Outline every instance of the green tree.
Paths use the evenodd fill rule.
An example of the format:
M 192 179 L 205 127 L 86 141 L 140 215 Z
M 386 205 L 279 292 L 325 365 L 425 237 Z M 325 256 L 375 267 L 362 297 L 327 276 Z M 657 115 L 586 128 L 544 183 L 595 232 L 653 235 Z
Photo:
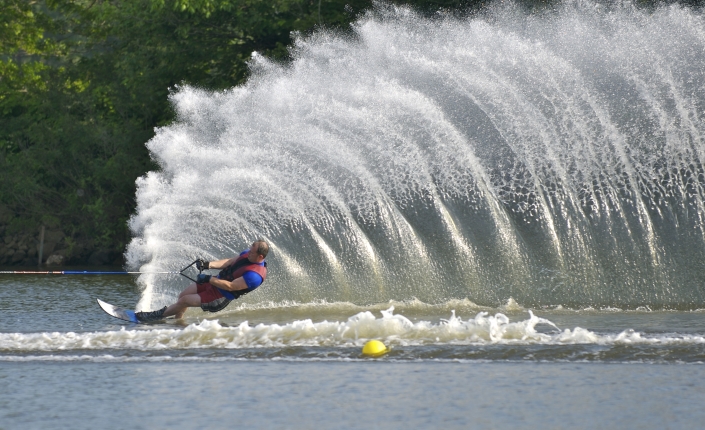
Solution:
M 369 0 L 0 0 L 0 213 L 14 214 L 8 225 L 0 216 L 0 232 L 36 231 L 41 224 L 61 228 L 69 237 L 75 261 L 85 260 L 92 250 L 101 249 L 120 254 L 129 238 L 126 220 L 134 212 L 135 179 L 155 167 L 143 144 L 153 136 L 154 127 L 167 124 L 174 119 L 168 100 L 169 89 L 183 83 L 214 90 L 229 88 L 244 82 L 248 75 L 247 63 L 254 50 L 277 60 L 287 61 L 294 31 L 305 34 L 319 28 L 344 30 L 362 13 L 374 6 Z M 478 0 L 390 0 L 394 4 L 409 5 L 430 16 L 441 10 L 462 14 L 474 11 L 485 3 Z M 522 0 L 527 8 L 545 7 L 553 2 L 548 0 Z M 682 0 L 691 4 L 703 4 L 698 0 Z
M 15 215 L 6 231 L 36 230 L 40 224 L 63 228 L 74 245 L 74 261 L 85 260 L 91 250 L 104 249 L 120 253 L 129 239 L 126 221 L 134 210 L 135 178 L 156 167 L 151 162 L 143 144 L 153 135 L 153 127 L 166 124 L 174 118 L 167 96 L 169 89 L 181 82 L 212 89 L 228 88 L 243 82 L 247 75 L 247 62 L 253 50 L 278 59 L 286 58 L 293 31 L 306 32 L 318 25 L 341 27 L 354 18 L 355 9 L 346 9 L 343 1 L 276 0 L 268 2 L 247 0 L 243 1 L 126 0 L 120 1 L 80 0 L 42 1 L 1 0 L 2 40 L 0 60 L 0 203 Z M 357 11 L 369 6 L 369 2 L 360 2 Z

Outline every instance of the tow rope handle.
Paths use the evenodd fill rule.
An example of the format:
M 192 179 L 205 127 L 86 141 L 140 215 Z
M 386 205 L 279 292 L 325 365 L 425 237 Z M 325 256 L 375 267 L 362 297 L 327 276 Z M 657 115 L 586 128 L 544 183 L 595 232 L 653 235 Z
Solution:
M 199 260 L 198 258 L 197 260 L 195 260 L 187 266 L 180 270 L 179 274 L 192 281 L 195 283 L 197 282 L 196 280 L 192 278 L 185 274 L 184 273 L 185 271 L 196 264 Z M 199 274 L 201 274 L 203 270 L 199 270 Z

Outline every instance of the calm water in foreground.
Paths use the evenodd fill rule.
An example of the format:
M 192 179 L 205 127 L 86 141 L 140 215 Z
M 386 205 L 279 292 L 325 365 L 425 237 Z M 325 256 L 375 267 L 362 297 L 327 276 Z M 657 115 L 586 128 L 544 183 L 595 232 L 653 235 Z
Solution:
M 184 321 L 149 325 L 125 324 L 104 314 L 94 301 L 98 298 L 130 308 L 140 296 L 131 277 L 1 276 L 0 284 L 0 428 L 238 428 L 662 428 L 700 428 L 704 419 L 705 375 L 705 311 L 526 309 L 515 303 L 492 309 L 457 300 L 435 305 L 413 302 L 359 306 L 348 303 L 245 303 L 213 316 L 191 312 Z M 382 339 L 393 350 L 377 360 L 360 356 L 361 346 L 370 338 Z

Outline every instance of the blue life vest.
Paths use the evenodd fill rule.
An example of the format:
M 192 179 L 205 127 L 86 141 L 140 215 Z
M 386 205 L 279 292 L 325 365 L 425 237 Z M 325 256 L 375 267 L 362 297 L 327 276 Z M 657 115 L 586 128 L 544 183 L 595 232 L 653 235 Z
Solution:
M 222 295 L 229 300 L 234 300 L 256 289 L 266 279 L 267 271 L 267 265 L 266 261 L 259 263 L 253 263 L 248 259 L 249 251 L 244 251 L 233 264 L 221 270 L 217 277 L 228 281 L 232 281 L 240 277 L 245 277 L 250 278 L 248 283 L 248 288 L 244 290 L 230 291 L 218 288 Z M 261 277 L 261 281 L 256 286 L 250 286 L 252 282 L 251 274 L 246 272 L 252 272 L 253 275 Z

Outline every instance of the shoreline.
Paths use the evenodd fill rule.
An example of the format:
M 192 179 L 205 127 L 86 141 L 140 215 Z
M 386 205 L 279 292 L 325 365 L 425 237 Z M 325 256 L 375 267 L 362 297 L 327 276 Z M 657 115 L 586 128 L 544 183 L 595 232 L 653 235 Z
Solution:
M 88 266 L 124 266 L 123 253 L 97 246 L 91 241 L 85 241 L 67 236 L 62 230 L 53 229 L 45 231 L 43 245 L 40 234 L 17 233 L 4 236 L 0 243 L 0 266 L 15 267 L 39 267 Z M 42 250 L 42 258 L 40 263 L 39 258 L 40 246 Z

